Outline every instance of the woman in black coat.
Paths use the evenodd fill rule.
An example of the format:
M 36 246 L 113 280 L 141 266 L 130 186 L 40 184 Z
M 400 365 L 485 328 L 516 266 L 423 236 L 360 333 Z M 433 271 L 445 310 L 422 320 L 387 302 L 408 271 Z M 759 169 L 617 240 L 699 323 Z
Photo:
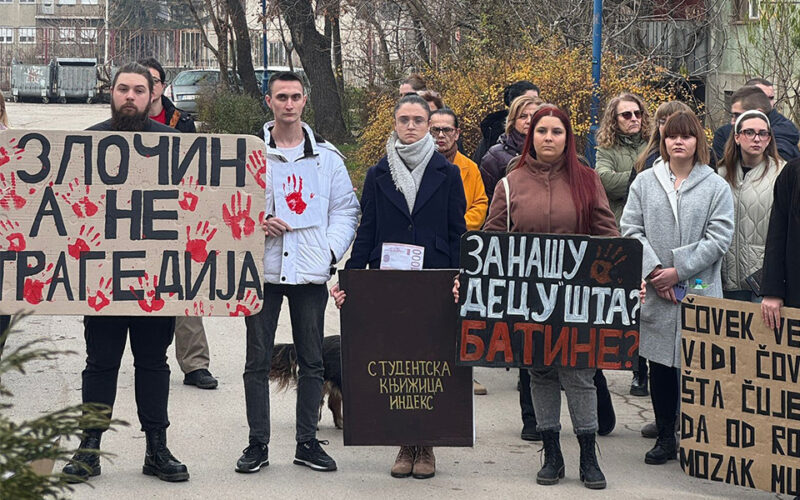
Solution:
M 761 293 L 764 298 L 761 306 L 763 319 L 771 329 L 780 325 L 780 308 L 784 306 L 791 307 L 800 307 L 800 262 L 797 258 L 797 251 L 800 246 L 800 158 L 786 164 L 776 181 L 774 187 L 774 197 L 764 255 L 763 276 L 761 283 Z

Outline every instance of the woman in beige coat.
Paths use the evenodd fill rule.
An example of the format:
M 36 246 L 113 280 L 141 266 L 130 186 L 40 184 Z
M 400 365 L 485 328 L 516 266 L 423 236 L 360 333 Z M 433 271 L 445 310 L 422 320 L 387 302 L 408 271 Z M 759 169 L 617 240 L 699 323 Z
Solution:
M 744 280 L 761 268 L 764 260 L 764 251 L 768 226 L 766 222 L 769 218 L 773 202 L 773 186 L 785 162 L 779 156 L 768 116 L 757 110 L 752 110 L 744 113 L 736 120 L 733 133 L 726 144 L 723 166 L 718 173 L 729 183 L 733 195 L 735 229 L 731 246 L 724 258 L 722 270 L 723 293 L 725 298 L 745 301 L 760 302 L 759 298 Z

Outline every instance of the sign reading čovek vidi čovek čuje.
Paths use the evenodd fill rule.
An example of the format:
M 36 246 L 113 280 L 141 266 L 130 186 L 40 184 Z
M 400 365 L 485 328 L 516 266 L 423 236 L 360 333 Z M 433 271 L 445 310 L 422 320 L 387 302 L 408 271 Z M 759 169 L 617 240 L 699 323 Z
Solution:
M 638 317 L 641 276 L 642 245 L 638 240 L 627 238 L 598 238 L 578 235 L 473 232 L 462 235 L 461 254 L 459 364 L 477 366 L 514 366 L 537 367 L 556 365 L 574 367 L 595 367 L 605 369 L 633 369 L 638 363 Z
M 341 328 L 344 422 L 344 445 L 386 445 L 473 446 L 472 368 L 455 366 L 456 346 L 453 337 L 458 322 L 456 305 L 451 294 L 455 270 L 400 271 L 396 270 L 345 270 L 340 272 L 340 286 L 348 294 L 340 313 Z
M 263 214 L 266 163 L 264 142 L 252 136 L 185 134 L 5 130 L 0 135 L 0 313 L 27 311 L 42 314 L 128 315 L 147 313 L 159 315 L 248 315 L 261 309 L 264 237 L 258 223 Z
M 771 330 L 764 324 L 759 304 L 690 295 L 681 304 L 682 355 L 680 464 L 686 473 L 699 478 L 796 496 L 800 493 L 800 336 L 800 309 L 785 308 L 781 310 L 782 321 L 779 328 Z

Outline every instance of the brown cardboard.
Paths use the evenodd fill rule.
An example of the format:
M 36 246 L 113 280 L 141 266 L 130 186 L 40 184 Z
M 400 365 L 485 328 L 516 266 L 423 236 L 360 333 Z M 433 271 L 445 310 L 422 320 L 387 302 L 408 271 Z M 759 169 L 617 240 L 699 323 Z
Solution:
M 260 224 L 264 214 L 265 143 L 254 136 L 66 131 L 5 130 L 0 137 L 0 313 L 120 315 L 249 315 L 261 309 L 264 237 Z
M 681 426 L 680 464 L 687 474 L 696 477 L 779 493 L 798 495 L 800 472 L 800 357 L 800 309 L 782 308 L 783 325 L 780 330 L 770 331 L 763 322 L 759 304 L 690 295 L 684 300 L 681 307 L 682 337 Z

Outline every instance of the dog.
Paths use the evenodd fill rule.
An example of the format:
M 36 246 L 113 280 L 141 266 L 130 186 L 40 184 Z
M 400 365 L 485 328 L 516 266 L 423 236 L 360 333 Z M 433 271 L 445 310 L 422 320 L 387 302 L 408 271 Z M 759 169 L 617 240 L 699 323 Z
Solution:
M 324 337 L 322 348 L 324 371 L 324 382 L 320 404 L 319 419 L 321 421 L 325 397 L 328 397 L 328 407 L 332 413 L 336 429 L 343 429 L 342 396 L 341 349 L 341 340 L 340 335 Z M 298 374 L 297 356 L 294 344 L 275 344 L 273 351 L 271 369 L 269 375 L 270 381 L 276 382 L 278 391 L 286 390 L 291 385 L 296 386 Z

